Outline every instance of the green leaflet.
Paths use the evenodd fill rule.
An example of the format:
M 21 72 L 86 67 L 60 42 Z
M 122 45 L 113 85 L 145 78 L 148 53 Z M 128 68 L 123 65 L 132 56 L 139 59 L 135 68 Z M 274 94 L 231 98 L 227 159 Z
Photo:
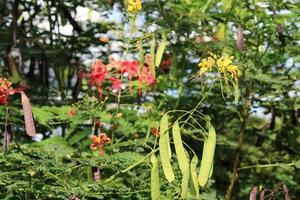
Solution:
M 152 166 L 151 173 L 151 196 L 152 200 L 158 200 L 160 196 L 160 189 L 159 178 L 158 161 L 154 154 L 152 154 L 151 157 Z
M 183 173 L 183 175 L 181 185 L 181 197 L 182 199 L 186 199 L 188 195 L 188 186 L 190 173 L 189 164 L 188 165 L 186 169 Z
M 198 158 L 196 154 L 194 154 L 194 155 L 191 162 L 190 166 L 191 182 L 191 192 L 198 200 L 199 196 L 199 187 L 197 174 L 196 169 L 198 162 Z
M 210 124 L 209 128 L 209 132 L 207 140 L 204 142 L 202 158 L 201 163 L 200 170 L 198 178 L 199 183 L 201 187 L 204 187 L 206 184 L 209 178 L 211 170 L 213 163 L 214 154 L 216 143 L 216 134 L 214 129 Z
M 156 67 L 160 67 L 159 66 L 161 62 L 162 57 L 167 44 L 167 40 L 164 32 L 162 32 L 162 41 L 156 53 L 155 64 Z
M 175 148 L 176 153 L 179 165 L 179 167 L 182 173 L 186 173 L 184 172 L 189 168 L 189 164 L 182 141 L 180 133 L 180 128 L 178 122 L 179 121 L 176 121 L 173 126 L 172 129 L 173 137 Z
M 160 132 L 159 147 L 160 157 L 164 173 L 168 181 L 171 182 L 173 181 L 175 177 L 170 161 L 170 157 L 171 153 L 169 140 L 168 125 L 168 116 L 166 113 L 162 118 L 160 122 Z

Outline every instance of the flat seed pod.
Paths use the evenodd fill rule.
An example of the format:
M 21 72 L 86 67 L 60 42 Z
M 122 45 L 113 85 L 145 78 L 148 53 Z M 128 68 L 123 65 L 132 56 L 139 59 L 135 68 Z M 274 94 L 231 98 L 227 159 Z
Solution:
M 216 33 L 216 38 L 221 41 L 224 40 L 225 36 L 225 28 L 226 28 L 224 23 L 219 23 L 218 25 L 218 29 Z
M 265 198 L 265 190 L 264 190 L 260 193 L 259 198 L 259 200 L 264 200 Z
M 179 165 L 179 167 L 182 173 L 183 173 L 189 168 L 189 164 L 182 141 L 180 133 L 180 128 L 178 122 L 179 121 L 176 121 L 173 126 L 172 129 L 173 139 L 175 147 L 175 149 Z
M 213 163 L 214 154 L 215 150 L 216 142 L 216 134 L 214 129 L 210 124 L 209 131 L 209 132 L 207 140 L 204 142 L 203 151 L 201 163 L 200 170 L 198 178 L 199 183 L 201 187 L 204 187 L 208 181 Z
M 170 162 L 170 158 L 169 154 L 171 153 L 170 150 L 170 146 L 168 138 L 168 116 L 165 114 L 162 118 L 160 124 L 160 132 L 159 147 L 160 157 L 162 165 L 163 170 L 167 180 L 170 182 L 171 182 L 174 180 L 175 176 Z
M 210 171 L 209 179 L 210 179 L 213 173 L 213 164 Z
M 194 195 L 197 200 L 199 197 L 199 186 L 198 182 L 197 178 L 198 180 L 196 169 L 198 163 L 198 159 L 197 155 L 194 155 L 191 162 L 190 166 L 191 182 L 191 191 L 192 195 Z
M 166 37 L 164 33 L 162 33 L 162 41 L 156 53 L 155 62 L 155 66 L 158 67 L 159 67 L 159 66 L 161 62 L 162 57 L 165 49 L 167 45 L 167 41 Z
M 182 181 L 181 186 L 181 197 L 182 199 L 186 199 L 188 195 L 188 187 L 190 172 L 189 167 L 189 165 L 183 173 Z
M 258 191 L 258 187 L 256 186 L 254 187 L 253 188 L 250 193 L 249 198 L 249 200 L 256 200 L 257 195 Z
M 142 43 L 144 41 L 140 40 L 139 45 L 139 62 L 140 60 L 139 65 L 139 72 L 141 73 L 143 69 L 143 67 L 145 63 L 145 59 L 144 52 L 145 54 Z
M 287 186 L 284 184 L 283 183 L 283 188 L 285 200 L 289 200 L 292 198 L 290 198 Z
M 166 139 L 168 149 L 168 153 L 169 159 L 171 158 L 171 154 L 170 141 L 169 137 L 168 124 L 168 115 L 166 114 L 165 113 L 161 119 L 160 124 L 160 133 L 161 135 L 165 135 L 166 136 L 165 140 Z
M 235 104 L 238 104 L 239 97 L 240 93 L 239 88 L 237 83 L 235 83 L 233 84 L 234 90 L 234 100 Z
M 35 126 L 32 113 L 32 108 L 30 102 L 28 98 L 24 92 L 21 92 L 21 99 L 24 115 L 25 126 L 26 132 L 28 136 L 35 136 L 36 132 Z
M 154 34 L 151 42 L 150 53 L 151 58 L 150 67 L 149 65 L 150 71 L 152 76 L 155 77 L 155 47 L 156 43 L 155 36 Z
M 154 154 L 152 154 L 151 157 L 152 166 L 151 173 L 151 196 L 152 200 L 158 200 L 160 197 L 160 189 L 159 178 L 158 161 Z
M 236 36 L 237 34 L 237 37 L 236 46 L 239 51 L 242 51 L 244 47 L 244 40 L 243 29 L 240 24 L 237 29 Z

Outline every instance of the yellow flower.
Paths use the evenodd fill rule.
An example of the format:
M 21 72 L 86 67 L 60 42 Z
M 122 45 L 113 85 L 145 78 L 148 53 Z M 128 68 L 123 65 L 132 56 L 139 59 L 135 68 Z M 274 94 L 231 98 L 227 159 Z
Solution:
M 232 57 L 227 57 L 221 56 L 217 61 L 218 70 L 222 73 L 224 73 L 226 69 L 226 67 L 232 64 L 232 61 L 233 57 L 231 56 Z
M 127 8 L 128 12 L 135 13 L 141 10 L 142 8 L 142 4 L 141 0 L 128 0 L 128 4 Z
M 240 73 L 238 66 L 232 65 L 234 57 L 232 56 L 218 56 L 215 54 L 211 52 L 208 52 L 208 57 L 201 60 L 201 61 L 198 65 L 200 69 L 200 70 L 198 73 L 198 75 L 202 75 L 208 71 L 212 71 L 212 69 L 215 65 L 218 70 L 219 73 L 223 73 L 225 74 L 226 72 L 230 74 L 231 78 L 233 78 L 236 82 L 238 77 L 238 76 Z
M 210 71 L 212 70 L 212 66 L 216 63 L 215 62 L 214 58 L 209 56 L 209 57 L 202 59 L 202 61 L 197 65 L 201 68 L 200 71 L 200 75 L 203 75 L 205 72 Z
M 237 76 L 241 73 L 240 72 L 237 66 L 233 65 L 228 65 L 226 68 L 227 72 L 230 73 L 231 77 L 235 80 L 237 80 Z
M 208 54 L 216 60 L 217 59 L 217 55 L 211 52 L 208 52 Z

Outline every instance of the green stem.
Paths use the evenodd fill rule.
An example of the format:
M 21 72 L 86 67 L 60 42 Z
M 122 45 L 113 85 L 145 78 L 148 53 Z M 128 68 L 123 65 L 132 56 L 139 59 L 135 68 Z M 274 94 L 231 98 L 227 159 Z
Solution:
M 113 179 L 122 174 L 125 173 L 130 170 L 134 168 L 140 164 L 146 161 L 146 159 L 150 157 L 153 153 L 157 152 L 159 150 L 158 148 L 152 151 L 144 157 L 144 158 L 130 166 L 122 170 L 111 176 L 106 180 L 104 181 L 107 182 L 112 181 Z
M 254 168 L 264 168 L 273 167 L 288 166 L 294 166 L 295 164 L 295 162 L 290 162 L 292 163 L 280 163 L 270 164 L 254 165 L 247 166 L 238 168 L 237 170 L 239 171 L 242 170 Z

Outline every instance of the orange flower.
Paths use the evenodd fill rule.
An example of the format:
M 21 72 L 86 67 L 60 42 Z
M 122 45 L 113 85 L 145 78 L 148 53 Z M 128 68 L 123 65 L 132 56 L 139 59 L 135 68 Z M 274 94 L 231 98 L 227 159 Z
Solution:
M 121 118 L 123 115 L 124 114 L 120 112 L 118 113 L 117 114 L 117 118 Z
M 106 145 L 110 143 L 111 141 L 111 139 L 107 137 L 105 133 L 101 133 L 99 137 L 95 135 L 92 136 L 91 139 L 93 143 L 90 146 L 91 149 L 96 150 L 98 146 L 99 148 L 99 152 L 100 156 L 103 156 L 104 152 L 104 145 Z
M 8 96 L 13 94 L 22 90 L 21 88 L 17 89 L 12 89 L 11 85 L 13 84 L 8 80 L 5 78 L 0 77 L 0 105 L 6 105 L 8 102 Z
M 100 42 L 107 43 L 109 40 L 109 38 L 105 37 L 100 37 L 99 40 Z
M 74 117 L 76 113 L 76 109 L 73 107 L 69 109 L 68 114 L 70 117 Z
M 159 132 L 158 128 L 154 128 L 156 127 L 152 128 L 151 127 L 151 132 L 155 137 L 159 137 L 160 136 L 160 132 Z

